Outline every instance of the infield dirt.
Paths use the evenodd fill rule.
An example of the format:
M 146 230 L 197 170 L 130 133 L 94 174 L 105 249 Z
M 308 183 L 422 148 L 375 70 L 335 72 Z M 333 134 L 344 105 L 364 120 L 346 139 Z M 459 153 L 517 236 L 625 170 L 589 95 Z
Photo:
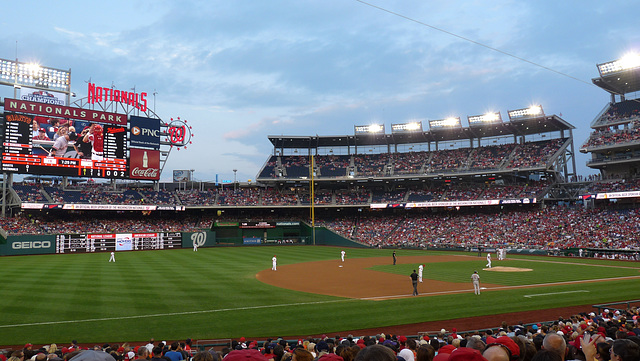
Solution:
M 262 282 L 278 287 L 312 293 L 343 297 L 377 299 L 404 297 L 411 297 L 412 286 L 409 275 L 399 275 L 367 269 L 377 265 L 391 264 L 391 257 L 347 259 L 344 263 L 340 259 L 325 261 L 318 261 L 279 266 L 277 271 L 265 270 L 256 274 L 256 278 Z M 371 329 L 341 330 L 339 334 L 369 335 L 381 332 L 395 334 L 414 335 L 420 332 L 434 332 L 444 328 L 448 330 L 455 327 L 459 330 L 472 330 L 499 327 L 502 321 L 512 324 L 556 320 L 560 317 L 567 317 L 580 312 L 591 312 L 591 304 L 574 307 L 501 314 L 475 317 L 468 317 L 441 321 L 418 323 Z M 438 294 L 473 292 L 470 276 L 468 282 L 455 283 L 426 279 L 417 287 L 422 296 Z M 469 260 L 479 260 L 476 256 L 404 256 L 398 259 L 398 264 L 426 264 L 429 268 L 433 263 Z M 481 283 L 482 287 L 490 289 L 494 287 L 504 289 L 505 286 Z M 336 282 L 337 279 L 356 280 L 358 282 L 349 282 L 347 288 L 343 282 Z M 290 335 L 294 337 L 318 336 L 320 335 Z M 504 270 L 510 272 L 516 270 Z

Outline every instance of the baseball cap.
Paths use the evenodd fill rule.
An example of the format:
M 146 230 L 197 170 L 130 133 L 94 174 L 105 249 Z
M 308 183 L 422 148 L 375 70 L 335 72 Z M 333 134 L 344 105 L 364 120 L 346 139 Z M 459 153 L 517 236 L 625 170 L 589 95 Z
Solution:
M 240 350 L 234 350 L 228 353 L 226 357 L 225 356 L 225 361 L 264 361 L 265 359 L 261 352 L 255 349 L 244 349 Z
M 328 351 L 329 349 L 328 343 L 323 340 L 321 341 L 319 341 L 316 346 L 316 350 L 319 352 L 324 351 Z
M 510 337 L 506 336 L 501 336 L 496 339 L 494 343 L 499 344 L 506 347 L 509 351 L 511 360 L 516 360 L 519 358 L 520 354 L 520 349 L 516 343 Z M 488 343 L 487 348 L 491 346 L 492 345 Z
M 461 347 L 454 350 L 449 357 L 448 361 L 488 361 L 478 350 L 466 347 Z
M 438 352 L 433 359 L 433 361 L 446 361 L 449 359 L 450 355 L 455 349 L 455 347 L 451 345 L 446 345 L 438 349 Z

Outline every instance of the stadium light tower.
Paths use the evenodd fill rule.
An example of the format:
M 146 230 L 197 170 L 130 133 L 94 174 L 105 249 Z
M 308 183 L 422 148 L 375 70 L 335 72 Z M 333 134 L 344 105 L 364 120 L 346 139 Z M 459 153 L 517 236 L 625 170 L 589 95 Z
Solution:
M 414 121 L 414 122 L 399 124 L 392 124 L 391 127 L 392 133 L 405 133 L 422 132 L 422 122 L 420 121 Z
M 501 123 L 502 120 L 500 112 L 490 112 L 480 115 L 472 116 L 468 116 L 468 121 L 470 126 L 480 126 L 490 124 Z
M 359 134 L 364 134 L 366 133 L 371 134 L 384 133 L 385 130 L 384 125 L 376 124 L 370 124 L 372 125 L 368 125 L 354 126 L 354 132 L 356 135 Z
M 640 54 L 634 53 L 630 53 L 617 60 L 597 65 L 599 71 L 601 76 L 609 75 L 609 74 L 628 70 L 640 67 Z
M 234 175 L 234 192 L 237 191 L 237 169 L 233 169 Z
M 461 128 L 461 121 L 459 117 L 449 117 L 444 119 L 438 120 L 430 120 L 429 122 L 429 126 L 431 130 L 434 130 L 450 128 Z
M 42 66 L 36 63 L 26 63 L 15 60 L 0 59 L 0 84 L 14 86 L 14 97 L 16 97 L 16 93 L 22 86 L 36 88 L 36 89 L 52 91 L 64 93 L 70 96 L 70 78 L 71 70 L 63 70 Z
M 533 118 L 544 117 L 545 115 L 543 109 L 541 105 L 533 105 L 527 108 L 509 111 L 508 110 L 508 115 L 511 120 L 520 119 Z

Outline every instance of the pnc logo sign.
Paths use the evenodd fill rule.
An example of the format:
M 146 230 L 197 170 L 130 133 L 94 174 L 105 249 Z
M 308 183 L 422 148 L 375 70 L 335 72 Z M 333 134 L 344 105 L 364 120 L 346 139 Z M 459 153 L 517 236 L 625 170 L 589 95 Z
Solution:
M 134 136 L 142 136 L 159 137 L 160 134 L 159 130 L 155 129 L 142 128 L 137 126 L 133 126 L 135 127 L 132 127 L 131 131 Z
M 21 242 L 13 242 L 12 245 L 12 249 L 17 249 L 15 250 L 24 249 L 35 249 L 50 248 L 51 246 L 51 242 L 49 241 L 25 241 Z

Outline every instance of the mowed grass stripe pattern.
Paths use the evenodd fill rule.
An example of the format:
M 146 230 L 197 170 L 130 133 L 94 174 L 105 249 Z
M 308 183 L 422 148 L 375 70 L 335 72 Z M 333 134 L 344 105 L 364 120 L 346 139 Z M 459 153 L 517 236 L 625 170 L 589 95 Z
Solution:
M 79 322 L 13 327 L 0 327 L 0 340 L 4 344 L 67 342 L 74 338 L 82 342 L 142 341 L 150 338 L 173 340 L 191 338 L 201 339 L 312 334 L 454 318 L 622 300 L 637 298 L 638 279 L 588 284 L 553 286 L 535 288 L 538 293 L 589 289 L 578 294 L 528 298 L 522 296 L 531 293 L 531 289 L 509 290 L 482 293 L 481 303 L 473 294 L 464 294 L 377 301 L 349 300 L 276 288 L 257 281 L 254 274 L 271 266 L 271 257 L 276 254 L 280 265 L 309 261 L 338 259 L 340 248 L 303 246 L 264 247 L 208 248 L 194 253 L 191 249 L 116 253 L 117 263 L 107 263 L 109 255 L 104 253 L 13 257 L 0 257 L 0 266 L 3 270 L 3 296 L 0 300 L 0 326 L 62 321 Z M 586 272 L 582 265 L 562 265 L 552 262 L 523 262 L 507 260 L 520 267 L 534 268 L 538 275 L 532 280 L 543 284 L 554 278 L 584 279 Z M 480 258 L 466 262 L 450 262 L 427 265 L 425 277 L 457 282 L 468 282 L 471 272 L 487 262 Z M 510 274 L 482 272 L 482 281 L 490 283 L 523 284 L 531 281 L 521 273 Z M 391 257 L 391 250 L 347 249 L 347 258 L 368 257 Z M 398 256 L 444 254 L 437 252 L 398 250 Z M 635 263 L 606 261 L 576 260 L 585 263 L 631 266 Z M 391 271 L 409 275 L 402 268 L 413 269 L 413 265 L 399 265 Z M 600 266 L 591 278 L 602 278 L 602 273 L 611 271 Z M 303 275 L 304 282 L 312 282 L 323 274 Z M 347 288 L 358 279 L 336 279 Z M 533 259 L 554 261 L 559 259 L 534 257 Z M 85 321 L 103 318 L 115 318 L 107 321 Z M 638 268 L 624 271 L 638 274 Z

